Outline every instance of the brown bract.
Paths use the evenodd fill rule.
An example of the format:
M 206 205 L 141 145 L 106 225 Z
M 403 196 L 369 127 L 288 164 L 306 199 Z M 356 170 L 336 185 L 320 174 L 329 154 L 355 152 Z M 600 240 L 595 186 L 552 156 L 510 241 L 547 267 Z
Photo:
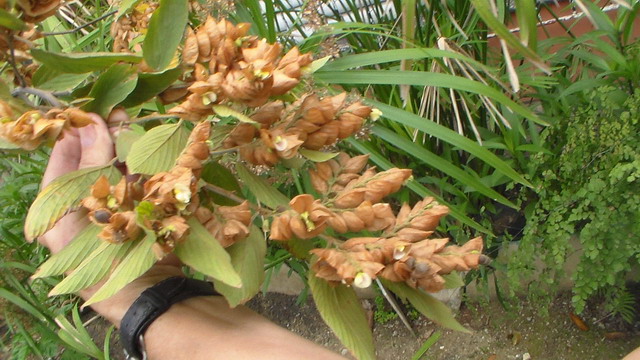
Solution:
M 34 150 L 42 144 L 48 142 L 52 142 L 62 135 L 62 130 L 74 127 L 79 128 L 94 123 L 88 113 L 76 108 L 69 108 L 64 110 L 58 109 L 53 109 L 44 114 L 38 110 L 32 110 L 25 113 L 13 121 L 13 112 L 7 103 L 0 101 L 2 112 L 0 120 L 0 137 L 5 139 L 10 142 L 15 144 L 26 150 Z
M 39 22 L 52 15 L 55 13 L 62 0 L 17 0 L 17 5 L 22 9 L 24 13 L 23 17 L 25 21 L 32 22 Z
M 289 203 L 291 210 L 285 212 L 274 218 L 271 228 L 270 239 L 284 241 L 296 237 L 300 239 L 308 239 L 317 236 L 325 230 L 326 226 L 326 222 L 332 215 L 331 211 L 326 208 L 319 200 L 315 200 L 310 194 L 303 194 L 295 197 Z
M 133 52 L 130 48 L 130 43 L 135 39 L 145 33 L 152 15 L 155 10 L 158 6 L 158 4 L 154 2 L 141 2 L 128 13 L 118 18 L 111 26 L 110 32 L 113 39 L 113 52 L 119 53 L 122 52 Z M 137 44 L 134 50 L 137 52 L 142 51 L 141 44 Z

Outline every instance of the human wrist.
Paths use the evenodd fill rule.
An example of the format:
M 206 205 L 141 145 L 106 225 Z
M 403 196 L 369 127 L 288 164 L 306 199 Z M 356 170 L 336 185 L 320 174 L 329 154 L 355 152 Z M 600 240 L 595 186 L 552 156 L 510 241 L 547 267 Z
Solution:
M 155 265 L 147 272 L 132 282 L 127 285 L 116 294 L 109 298 L 91 305 L 94 310 L 117 327 L 120 327 L 120 323 L 124 315 L 141 293 L 148 288 L 170 277 L 181 276 L 185 275 L 179 267 L 171 265 Z M 80 292 L 80 296 L 85 300 L 92 296 L 99 288 L 103 284 L 101 283 Z

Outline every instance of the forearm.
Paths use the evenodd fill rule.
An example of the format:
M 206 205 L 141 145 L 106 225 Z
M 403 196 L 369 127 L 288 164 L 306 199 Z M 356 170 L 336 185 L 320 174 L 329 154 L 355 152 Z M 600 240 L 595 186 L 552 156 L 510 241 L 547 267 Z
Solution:
M 207 296 L 191 298 L 176 304 L 152 323 L 144 335 L 145 346 L 150 360 L 211 359 L 237 360 L 248 359 L 272 359 L 339 360 L 344 358 L 273 323 L 242 305 L 232 310 L 222 296 Z M 157 266 L 109 299 L 92 305 L 95 310 L 119 328 L 123 316 L 138 296 L 147 288 L 169 277 L 182 275 L 180 268 L 173 266 Z M 88 289 L 81 294 L 85 299 L 92 294 L 96 289 Z

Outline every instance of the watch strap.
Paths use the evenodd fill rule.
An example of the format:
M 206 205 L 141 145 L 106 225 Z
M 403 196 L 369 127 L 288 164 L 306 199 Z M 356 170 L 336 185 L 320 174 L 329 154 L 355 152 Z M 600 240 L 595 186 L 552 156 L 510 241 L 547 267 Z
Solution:
M 162 281 L 155 285 L 143 291 L 141 295 L 137 298 L 125 314 L 121 322 L 120 327 L 121 342 L 129 359 L 143 359 L 144 351 L 141 347 L 140 340 L 142 336 L 151 323 L 170 308 L 174 304 L 192 297 L 201 296 L 219 295 L 214 289 L 213 284 L 209 282 L 181 277 L 172 277 Z

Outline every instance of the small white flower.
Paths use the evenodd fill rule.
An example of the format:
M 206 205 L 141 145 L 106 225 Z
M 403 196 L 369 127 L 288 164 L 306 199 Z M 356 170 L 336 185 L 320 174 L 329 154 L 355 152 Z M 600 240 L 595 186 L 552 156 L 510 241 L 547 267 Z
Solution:
M 370 117 L 372 121 L 376 121 L 383 115 L 382 111 L 377 108 L 373 108 L 370 114 Z
M 188 204 L 190 202 L 192 194 L 190 189 L 187 185 L 181 184 L 176 184 L 174 187 L 174 194 L 177 201 L 184 204 Z
M 354 280 L 353 285 L 359 288 L 365 288 L 369 287 L 372 283 L 372 278 L 367 274 L 363 272 L 359 272 L 356 276 Z

